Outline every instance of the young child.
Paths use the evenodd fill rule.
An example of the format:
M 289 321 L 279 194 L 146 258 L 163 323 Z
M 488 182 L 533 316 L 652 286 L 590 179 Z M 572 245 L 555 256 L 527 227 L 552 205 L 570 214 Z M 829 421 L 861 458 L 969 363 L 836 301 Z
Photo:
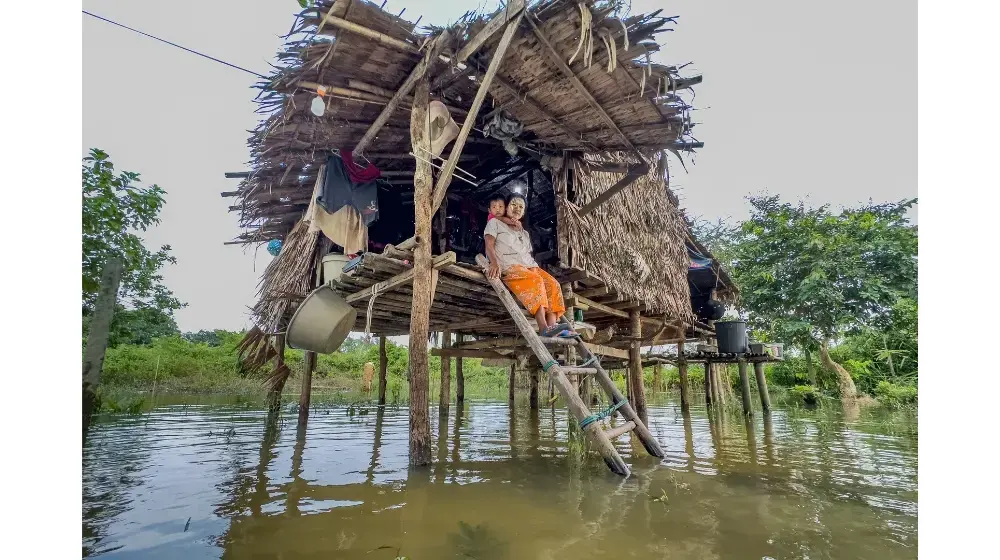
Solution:
M 487 223 L 493 219 L 498 219 L 502 222 L 515 229 L 521 229 L 520 221 L 506 216 L 506 203 L 504 197 L 500 196 L 497 196 L 489 201 L 489 213 Z

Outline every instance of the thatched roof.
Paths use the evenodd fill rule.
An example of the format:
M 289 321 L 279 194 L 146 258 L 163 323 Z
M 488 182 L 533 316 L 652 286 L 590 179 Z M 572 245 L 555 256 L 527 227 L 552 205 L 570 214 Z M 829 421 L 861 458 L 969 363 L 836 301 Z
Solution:
M 306 208 L 317 169 L 328 149 L 355 147 L 390 98 L 422 58 L 420 49 L 442 29 L 416 29 L 414 24 L 381 10 L 377 4 L 358 0 L 320 0 L 315 7 L 301 13 L 278 60 L 284 63 L 267 83 L 261 83 L 260 112 L 267 116 L 249 138 L 252 170 L 236 192 L 241 225 L 247 229 L 237 241 L 261 242 L 286 236 Z M 590 55 L 582 48 L 569 66 L 576 77 L 563 75 L 531 28 L 534 21 L 564 62 L 569 61 L 580 43 L 582 13 L 576 1 L 548 0 L 531 4 L 504 59 L 479 120 L 484 123 L 499 108 L 524 125 L 523 144 L 541 153 L 622 151 L 690 150 L 699 145 L 690 136 L 689 106 L 677 93 L 701 81 L 699 76 L 682 77 L 676 67 L 648 64 L 648 55 L 659 50 L 654 37 L 674 23 L 673 19 L 651 14 L 615 18 L 614 3 L 588 3 L 592 35 Z M 431 70 L 431 97 L 445 101 L 459 122 L 471 104 L 480 77 L 489 62 L 498 33 L 472 56 L 463 69 L 438 60 Z M 396 111 L 364 154 L 404 188 L 414 168 L 409 139 L 409 111 Z M 503 154 L 500 142 L 475 132 L 464 150 L 462 166 L 477 176 L 500 164 L 495 154 Z M 449 30 L 455 39 L 447 53 L 455 53 L 493 17 L 469 14 Z M 334 17 L 386 35 L 382 43 L 327 23 Z M 318 118 L 308 110 L 317 84 L 328 87 L 326 114 Z

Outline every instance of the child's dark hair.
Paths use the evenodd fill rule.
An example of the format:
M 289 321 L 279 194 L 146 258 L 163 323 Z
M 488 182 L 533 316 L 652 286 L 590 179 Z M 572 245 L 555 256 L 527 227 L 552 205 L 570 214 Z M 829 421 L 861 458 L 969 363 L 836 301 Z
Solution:
M 501 194 L 496 194 L 498 195 L 491 196 L 487 204 L 491 204 L 496 201 L 501 201 L 506 203 L 506 201 L 505 197 Z

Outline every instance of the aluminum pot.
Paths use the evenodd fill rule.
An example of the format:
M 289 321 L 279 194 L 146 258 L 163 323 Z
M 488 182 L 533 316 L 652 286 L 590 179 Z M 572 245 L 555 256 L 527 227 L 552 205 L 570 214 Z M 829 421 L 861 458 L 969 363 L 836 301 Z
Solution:
M 352 307 L 328 285 L 323 285 L 310 293 L 298 307 L 289 323 L 286 336 L 286 342 L 290 347 L 325 354 L 337 351 L 354 326 L 358 312 Z

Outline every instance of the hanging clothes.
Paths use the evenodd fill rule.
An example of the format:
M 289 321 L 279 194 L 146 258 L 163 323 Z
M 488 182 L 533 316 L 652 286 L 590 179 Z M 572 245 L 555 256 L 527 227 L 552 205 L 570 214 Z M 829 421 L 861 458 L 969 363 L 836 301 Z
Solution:
M 345 166 L 349 176 L 354 183 L 364 183 L 375 180 L 381 177 L 381 172 L 377 167 L 371 164 L 363 168 L 354 161 L 352 151 L 342 150 L 341 157 Z
M 353 207 L 360 216 L 362 221 L 366 227 L 378 219 L 377 183 L 373 180 L 361 183 L 353 182 L 342 158 L 335 155 L 330 155 L 327 160 L 325 178 L 322 191 L 316 201 L 327 213 L 334 214 L 345 206 Z
M 495 138 L 502 141 L 505 149 L 511 157 L 516 156 L 518 152 L 518 148 L 513 140 L 519 136 L 523 130 L 523 125 L 519 122 L 509 117 L 502 111 L 494 115 L 493 119 L 483 127 L 483 132 L 485 136 Z
M 314 216 L 313 223 L 318 226 L 325 236 L 335 243 L 343 247 L 345 254 L 353 254 L 368 248 L 368 229 L 355 209 L 349 205 L 345 205 L 332 214 L 325 211 L 321 208 L 317 208 Z

